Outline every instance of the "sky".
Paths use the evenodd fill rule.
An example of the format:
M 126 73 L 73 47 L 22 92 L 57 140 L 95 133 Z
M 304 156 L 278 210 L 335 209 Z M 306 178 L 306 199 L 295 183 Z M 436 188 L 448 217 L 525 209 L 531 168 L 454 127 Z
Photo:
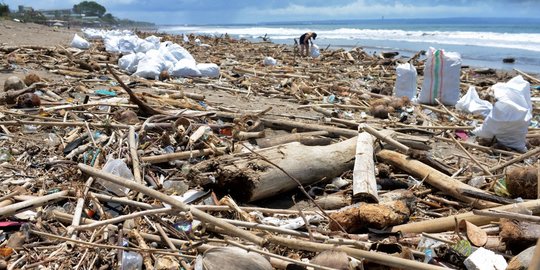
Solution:
M 118 0 L 97 0 L 97 2 L 106 7 L 107 11 L 117 17 L 141 21 L 153 22 L 157 24 L 211 24 L 246 23 L 324 20 L 359 19 L 399 18 L 437 18 L 460 17 L 537 17 L 540 6 L 540 0 L 287 0 Z M 79 0 L 0 0 L 0 3 L 8 4 L 13 11 L 19 5 L 31 6 L 37 9 L 67 9 L 80 2 Z

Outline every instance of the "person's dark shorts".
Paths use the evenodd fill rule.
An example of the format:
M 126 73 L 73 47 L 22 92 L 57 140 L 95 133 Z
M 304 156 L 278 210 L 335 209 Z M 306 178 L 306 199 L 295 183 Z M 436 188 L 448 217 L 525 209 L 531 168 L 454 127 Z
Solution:
M 307 44 L 307 41 L 305 37 L 306 37 L 306 34 L 304 34 L 300 36 L 300 38 L 299 42 L 302 46 L 303 45 Z

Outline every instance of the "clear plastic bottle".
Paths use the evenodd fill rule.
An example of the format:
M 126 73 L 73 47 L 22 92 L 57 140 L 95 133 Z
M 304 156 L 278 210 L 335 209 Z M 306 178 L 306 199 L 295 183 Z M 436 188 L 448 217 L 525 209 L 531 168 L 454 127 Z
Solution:
M 103 167 L 102 171 L 127 179 L 125 180 L 134 181 L 134 177 L 131 171 L 126 164 L 122 159 L 109 159 Z M 125 196 L 129 192 L 129 188 L 124 187 L 108 181 L 102 179 L 98 179 L 98 182 L 111 192 L 119 196 Z
M 122 254 L 121 270 L 141 270 L 142 268 L 143 263 L 143 259 L 142 255 L 136 252 L 127 251 L 123 251 Z

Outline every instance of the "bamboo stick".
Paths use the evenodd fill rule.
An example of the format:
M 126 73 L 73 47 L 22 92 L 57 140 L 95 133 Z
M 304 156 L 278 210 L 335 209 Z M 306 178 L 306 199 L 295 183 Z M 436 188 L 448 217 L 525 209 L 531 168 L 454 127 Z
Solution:
M 449 195 L 466 203 L 469 203 L 478 208 L 485 208 L 494 207 L 498 205 L 487 201 L 477 200 L 464 196 L 460 191 L 459 193 L 458 188 L 472 190 L 484 193 L 484 191 L 470 186 L 448 176 L 417 160 L 409 159 L 404 155 L 393 151 L 383 150 L 376 155 L 383 161 L 399 168 L 416 177 L 423 179 L 428 183 Z
M 189 158 L 193 158 L 210 155 L 210 154 L 214 154 L 218 155 L 226 151 L 226 147 L 219 147 L 215 149 L 206 148 L 208 149 L 188 151 L 179 152 L 159 155 L 142 157 L 141 160 L 143 162 L 153 164 L 157 163 L 161 163 L 176 160 L 184 160 Z
M 400 231 L 404 233 L 423 233 L 421 232 L 434 233 L 453 230 L 455 226 L 455 221 L 466 220 L 478 226 L 489 224 L 490 222 L 499 219 L 494 217 L 482 216 L 476 215 L 472 212 L 469 212 L 460 214 L 418 222 L 405 224 L 393 227 L 392 231 L 396 232 Z M 516 207 L 518 208 L 523 207 L 529 209 L 535 214 L 540 214 L 540 200 L 534 200 L 515 204 L 501 206 L 490 209 L 495 210 L 508 211 Z
M 21 210 L 26 210 L 31 207 L 32 208 L 40 207 L 49 202 L 60 199 L 68 195 L 69 191 L 65 190 L 59 192 L 40 197 L 37 197 L 17 203 L 13 204 L 0 208 L 0 217 L 5 217 L 16 213 Z
M 186 212 L 190 211 L 193 216 L 201 220 L 201 221 L 213 224 L 225 230 L 229 234 L 236 236 L 259 245 L 263 245 L 266 241 L 264 239 L 251 233 L 224 222 L 215 217 L 181 202 L 158 191 L 149 188 L 133 181 L 127 181 L 123 178 L 115 175 L 98 170 L 84 164 L 79 164 L 78 166 L 80 170 L 89 175 L 129 188 L 161 201 L 179 209 Z

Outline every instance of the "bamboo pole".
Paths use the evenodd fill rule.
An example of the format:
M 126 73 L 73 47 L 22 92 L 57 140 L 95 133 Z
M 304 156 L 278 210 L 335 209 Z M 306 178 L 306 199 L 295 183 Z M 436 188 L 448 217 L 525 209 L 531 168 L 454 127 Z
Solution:
M 455 228 L 456 220 L 466 220 L 478 226 L 489 224 L 490 222 L 499 219 L 495 217 L 483 216 L 476 215 L 472 212 L 469 212 L 460 214 L 418 222 L 405 224 L 393 227 L 392 231 L 396 232 L 400 231 L 404 233 L 420 233 L 425 232 L 430 233 L 434 233 L 453 230 Z M 529 209 L 535 214 L 540 214 L 540 199 L 520 203 L 501 206 L 489 209 L 493 210 L 509 211 L 515 207 L 519 208 L 522 207 Z
M 16 213 L 21 210 L 25 209 L 38 207 L 43 205 L 51 201 L 57 200 L 68 195 L 69 191 L 65 190 L 66 191 L 62 191 L 44 196 L 40 197 L 37 197 L 17 203 L 13 204 L 0 208 L 0 217 L 5 217 Z
M 148 196 L 159 200 L 163 203 L 166 203 L 183 211 L 187 212 L 191 212 L 193 216 L 204 222 L 213 224 L 225 230 L 228 234 L 239 237 L 248 241 L 261 245 L 265 244 L 265 239 L 255 235 L 250 232 L 240 229 L 202 211 L 185 204 L 175 199 L 160 192 L 147 187 L 133 181 L 127 181 L 123 178 L 112 174 L 101 171 L 84 164 L 79 164 L 78 167 L 83 173 L 123 186 L 142 193 Z
M 290 248 L 315 252 L 321 252 L 327 250 L 343 251 L 349 255 L 358 259 L 366 259 L 372 262 L 387 266 L 403 269 L 416 270 L 442 270 L 447 268 L 437 266 L 423 263 L 417 261 L 405 259 L 381 253 L 361 250 L 342 246 L 336 246 L 329 244 L 316 243 L 298 239 L 293 239 L 276 236 L 268 236 L 270 242 L 288 247 Z
M 376 155 L 383 161 L 401 169 L 414 176 L 421 179 L 425 179 L 426 182 L 453 197 L 466 203 L 469 203 L 478 208 L 488 208 L 497 206 L 499 205 L 491 202 L 473 199 L 462 194 L 458 189 L 466 189 L 484 193 L 484 191 L 470 186 L 446 175 L 419 161 L 412 159 L 408 159 L 408 157 L 402 154 L 393 151 L 383 150 Z
M 180 152 L 166 154 L 151 156 L 142 157 L 141 160 L 143 162 L 152 164 L 166 162 L 176 160 L 184 160 L 190 158 L 194 158 L 208 155 L 213 154 L 217 154 L 222 153 L 226 151 L 226 147 L 219 147 L 215 149 L 209 149 L 211 148 L 206 149 Z

